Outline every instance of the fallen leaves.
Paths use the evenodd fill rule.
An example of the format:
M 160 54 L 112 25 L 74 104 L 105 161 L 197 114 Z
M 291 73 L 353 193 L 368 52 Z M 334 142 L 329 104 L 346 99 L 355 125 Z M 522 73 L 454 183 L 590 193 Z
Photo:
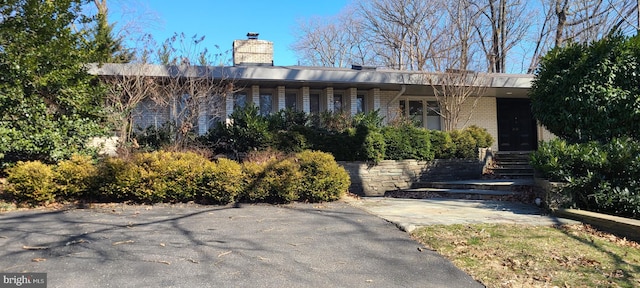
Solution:
M 34 258 L 33 257 L 32 262 L 43 262 L 47 260 L 44 258 Z
M 134 240 L 128 240 L 124 241 L 120 241 L 114 242 L 113 241 L 112 246 L 115 246 L 125 244 L 131 244 L 135 242 Z
M 218 255 L 217 257 L 219 258 L 232 253 L 232 251 L 225 251 L 227 252 L 223 252 L 219 254 Z
M 65 245 L 66 246 L 72 245 L 75 244 L 90 242 L 83 239 L 78 239 L 80 240 L 75 240 L 67 242 Z
M 28 246 L 24 245 L 23 247 L 22 245 L 22 249 L 27 250 L 44 250 L 49 249 L 49 247 L 43 246 Z
M 419 248 L 432 247 L 440 254 L 450 259 L 459 267 L 489 287 L 615 287 L 624 286 L 640 278 L 640 272 L 632 268 L 640 266 L 640 245 L 632 241 L 599 231 L 587 225 L 573 225 L 552 227 L 493 224 L 476 224 L 472 225 L 432 225 L 417 230 L 411 235 L 425 246 Z

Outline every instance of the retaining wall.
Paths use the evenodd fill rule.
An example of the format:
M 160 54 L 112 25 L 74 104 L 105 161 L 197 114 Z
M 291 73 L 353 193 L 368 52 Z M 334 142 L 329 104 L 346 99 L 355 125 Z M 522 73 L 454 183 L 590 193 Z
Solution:
M 383 196 L 386 191 L 411 188 L 413 184 L 419 182 L 436 181 L 480 179 L 485 162 L 477 159 L 437 159 L 432 161 L 402 160 L 385 160 L 376 165 L 369 164 L 364 162 L 352 162 L 338 161 L 338 163 L 346 169 L 350 175 L 351 181 L 350 192 L 363 196 Z

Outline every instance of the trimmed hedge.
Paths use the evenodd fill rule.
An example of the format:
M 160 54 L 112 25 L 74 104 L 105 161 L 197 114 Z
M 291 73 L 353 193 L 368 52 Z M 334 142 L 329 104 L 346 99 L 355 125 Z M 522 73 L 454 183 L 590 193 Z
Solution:
M 350 185 L 350 180 L 348 172 L 341 166 L 336 163 L 334 157 L 330 154 L 318 151 L 306 151 L 296 154 L 296 158 L 299 164 L 303 179 L 300 191 L 300 200 L 310 202 L 315 202 L 332 201 L 340 199 L 348 189 Z
M 4 192 L 18 203 L 25 203 L 32 206 L 46 204 L 53 202 L 55 198 L 56 187 L 55 182 L 55 174 L 52 166 L 43 163 L 39 161 L 31 161 L 25 162 L 19 161 L 15 166 L 5 170 L 8 174 L 7 181 L 8 184 Z
M 240 163 L 227 159 L 209 160 L 205 157 L 191 152 L 173 152 L 159 151 L 148 153 L 138 153 L 127 159 L 119 158 L 106 158 L 94 165 L 91 158 L 77 156 L 56 165 L 49 165 L 38 162 L 20 162 L 8 171 L 6 194 L 17 202 L 32 205 L 39 205 L 61 200 L 118 201 L 139 203 L 178 202 L 195 201 L 208 204 L 228 204 L 236 201 L 251 202 L 286 203 L 298 200 L 313 202 L 322 201 L 331 201 L 339 199 L 350 185 L 349 174 L 339 165 L 329 153 L 306 151 L 287 157 L 283 157 L 252 155 L 253 162 Z

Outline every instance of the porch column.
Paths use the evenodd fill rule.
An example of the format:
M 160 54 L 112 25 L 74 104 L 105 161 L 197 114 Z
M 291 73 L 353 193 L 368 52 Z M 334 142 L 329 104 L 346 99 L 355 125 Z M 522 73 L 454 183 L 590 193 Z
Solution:
M 256 107 L 260 107 L 260 97 L 259 85 L 252 85 L 251 88 L 251 98 L 253 103 Z
M 300 92 L 302 100 L 302 105 L 301 105 L 303 113 L 309 114 L 310 112 L 310 104 L 309 87 L 307 86 L 303 86 L 300 90 Z
M 234 108 L 234 94 L 232 93 L 226 93 L 225 100 L 225 111 L 226 111 L 225 115 L 224 122 L 228 124 L 230 123 L 230 116 L 233 112 Z
M 329 112 L 334 112 L 333 102 L 334 92 L 333 87 L 328 87 L 324 89 L 325 101 L 324 100 L 325 110 Z
M 369 90 L 369 94 L 366 100 L 367 104 L 366 107 L 371 107 L 370 111 L 374 111 L 381 108 L 380 105 L 380 89 L 378 88 L 374 88 Z
M 345 108 L 348 108 L 350 112 L 350 115 L 353 116 L 358 113 L 357 112 L 357 88 L 349 88 L 345 96 L 347 100 L 347 103 L 345 103 Z
M 208 113 L 209 109 L 206 105 L 206 101 L 202 100 L 199 104 L 198 115 L 198 125 L 197 123 L 198 129 L 198 135 L 202 135 L 206 134 L 209 128 L 208 125 L 209 123 L 208 118 Z
M 276 91 L 277 111 L 283 110 L 286 108 L 285 86 L 277 86 Z

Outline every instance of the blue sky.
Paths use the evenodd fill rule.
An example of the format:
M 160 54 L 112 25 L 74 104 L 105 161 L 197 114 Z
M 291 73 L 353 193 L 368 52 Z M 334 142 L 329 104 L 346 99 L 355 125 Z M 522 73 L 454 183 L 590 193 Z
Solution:
M 274 42 L 274 64 L 279 66 L 296 65 L 297 61 L 294 52 L 290 50 L 290 46 L 294 41 L 293 31 L 297 20 L 317 16 L 335 15 L 348 4 L 350 0 L 244 0 L 237 1 L 223 0 L 184 0 L 180 1 L 162 0 L 112 0 L 108 2 L 110 13 L 110 21 L 115 21 L 121 25 L 133 19 L 143 22 L 143 28 L 146 32 L 151 33 L 156 41 L 161 42 L 174 34 L 184 32 L 189 39 L 194 34 L 206 36 L 204 44 L 208 47 L 219 46 L 221 50 L 231 49 L 232 42 L 236 39 L 246 39 L 247 32 L 256 32 L 260 33 L 259 39 L 268 40 Z

